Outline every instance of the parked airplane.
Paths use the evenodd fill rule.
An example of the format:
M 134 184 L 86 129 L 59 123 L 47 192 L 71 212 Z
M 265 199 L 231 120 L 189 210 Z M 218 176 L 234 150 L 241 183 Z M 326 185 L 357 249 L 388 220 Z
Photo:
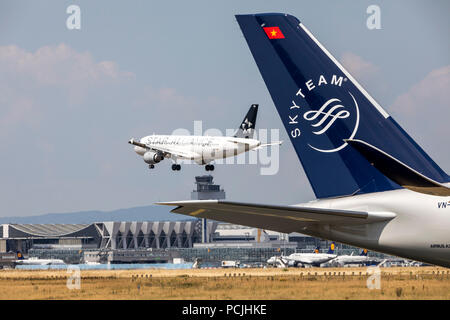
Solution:
M 378 259 L 372 258 L 367 256 L 367 249 L 363 249 L 360 254 L 361 255 L 353 255 L 353 251 L 351 255 L 340 255 L 333 259 L 328 262 L 331 265 L 343 266 L 347 264 L 366 264 L 378 261 Z
M 313 253 L 293 253 L 288 256 L 282 256 L 280 259 L 289 265 L 297 266 L 300 265 L 306 265 L 315 266 L 319 267 L 322 263 L 325 263 L 337 257 L 334 253 L 335 248 L 335 244 L 332 243 L 327 253 L 320 253 L 318 248 L 315 249 Z
M 253 104 L 239 127 L 233 137 L 190 136 L 160 135 L 154 135 L 143 137 L 138 141 L 130 138 L 129 143 L 135 145 L 134 151 L 143 157 L 144 162 L 148 164 L 150 169 L 153 169 L 155 164 L 167 158 L 171 158 L 173 161 L 172 170 L 181 170 L 181 165 L 177 164 L 177 159 L 186 159 L 195 161 L 198 165 L 205 165 L 206 171 L 213 171 L 215 166 L 210 163 L 217 159 L 221 159 L 237 155 L 248 151 L 281 143 L 262 144 L 259 140 L 253 139 L 258 108 L 258 104 Z
M 24 258 L 21 252 L 17 252 L 17 260 L 15 260 L 15 264 L 18 265 L 65 265 L 64 261 L 60 259 L 40 259 L 36 257 L 32 257 L 27 259 Z
M 160 204 L 177 206 L 172 212 L 286 233 L 297 232 L 411 259 L 450 268 L 450 178 L 324 47 L 297 18 L 286 14 L 250 14 L 236 16 L 238 22 L 315 194 L 318 199 L 312 202 L 289 206 L 246 203 L 214 200 L 165 202 Z

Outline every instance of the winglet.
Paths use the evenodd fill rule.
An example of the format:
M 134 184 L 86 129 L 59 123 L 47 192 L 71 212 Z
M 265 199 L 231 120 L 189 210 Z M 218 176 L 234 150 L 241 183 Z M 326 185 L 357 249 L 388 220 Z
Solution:
M 363 157 L 367 159 L 371 165 L 377 169 L 387 177 L 401 186 L 405 188 L 413 191 L 430 195 L 443 196 L 450 196 L 450 188 L 420 173 L 387 153 L 364 141 L 355 139 L 345 139 L 344 141 L 346 142 L 360 153 Z

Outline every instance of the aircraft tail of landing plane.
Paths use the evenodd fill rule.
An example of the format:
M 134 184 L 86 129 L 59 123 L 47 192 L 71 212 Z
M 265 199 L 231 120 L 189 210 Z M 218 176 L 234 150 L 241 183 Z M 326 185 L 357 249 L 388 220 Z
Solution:
M 317 198 L 324 198 L 399 189 L 401 187 L 415 187 L 425 193 L 443 195 L 448 194 L 448 189 L 441 184 L 450 181 L 449 177 L 325 48 L 298 19 L 290 15 L 274 13 L 275 14 L 252 14 L 235 16 L 238 22 L 283 123 Z M 394 164 L 403 169 L 402 176 L 389 169 Z
M 238 129 L 234 135 L 234 137 L 239 138 L 248 138 L 252 139 L 254 136 L 256 121 L 258 109 L 258 104 L 252 104 L 248 112 L 247 113 Z

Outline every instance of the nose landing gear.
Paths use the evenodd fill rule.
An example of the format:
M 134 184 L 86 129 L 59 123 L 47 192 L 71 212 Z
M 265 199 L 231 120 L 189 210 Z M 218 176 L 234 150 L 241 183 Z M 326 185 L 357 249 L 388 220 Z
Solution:
M 181 165 L 177 164 L 173 164 L 172 166 L 172 170 L 174 171 L 178 171 L 181 170 Z
M 214 165 L 206 165 L 205 168 L 206 171 L 214 171 Z

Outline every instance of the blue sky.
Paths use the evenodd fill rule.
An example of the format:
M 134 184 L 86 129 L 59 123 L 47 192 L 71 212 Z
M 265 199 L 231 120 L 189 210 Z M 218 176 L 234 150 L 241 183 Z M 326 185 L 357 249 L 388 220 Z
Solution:
M 298 17 L 308 28 L 430 155 L 445 171 L 450 172 L 450 156 L 448 152 L 450 85 L 449 1 L 434 1 L 431 7 L 427 1 L 284 1 L 73 1 L 2 1 L 0 13 L 0 138 L 2 149 L 0 216 L 16 216 L 98 209 L 107 210 L 150 204 L 157 201 L 188 199 L 193 186 L 193 176 L 205 173 L 204 167 L 188 165 L 175 174 L 170 170 L 170 161 L 164 161 L 151 172 L 126 142 L 130 138 L 154 133 L 167 134 L 180 127 L 193 131 L 193 120 L 203 120 L 203 128 L 229 129 L 237 127 L 251 103 L 260 103 L 257 128 L 282 128 L 281 122 L 234 17 L 237 13 L 286 12 Z M 257 165 L 217 165 L 214 180 L 225 188 L 228 199 L 255 202 L 291 204 L 311 200 L 314 196 L 284 131 L 280 130 L 282 140 L 286 141 L 280 148 L 280 169 L 277 175 L 262 176 Z M 381 30 L 368 30 L 366 7 L 375 3 L 381 7 Z M 71 3 L 81 7 L 81 30 L 68 30 L 66 9 Z

